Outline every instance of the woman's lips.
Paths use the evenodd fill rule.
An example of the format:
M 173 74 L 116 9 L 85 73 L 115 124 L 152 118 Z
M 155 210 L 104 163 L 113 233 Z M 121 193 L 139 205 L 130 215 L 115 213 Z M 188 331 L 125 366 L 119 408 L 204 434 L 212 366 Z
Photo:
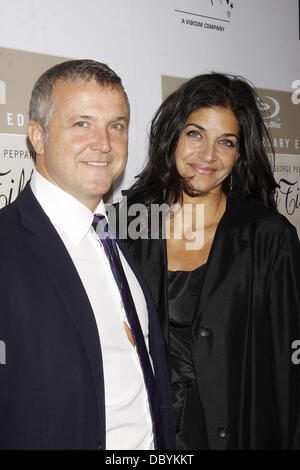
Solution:
M 209 167 L 205 167 L 194 164 L 191 164 L 191 166 L 197 173 L 205 175 L 213 175 L 216 170 L 213 168 Z

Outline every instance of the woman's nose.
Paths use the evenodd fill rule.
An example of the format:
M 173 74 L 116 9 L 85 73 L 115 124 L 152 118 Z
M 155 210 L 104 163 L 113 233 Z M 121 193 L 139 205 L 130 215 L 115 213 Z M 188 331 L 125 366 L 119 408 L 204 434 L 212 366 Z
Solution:
M 206 142 L 203 142 L 200 150 L 199 151 L 199 156 L 203 161 L 207 162 L 214 161 L 216 158 L 216 151 L 214 143 L 209 143 L 208 141 L 204 141 Z

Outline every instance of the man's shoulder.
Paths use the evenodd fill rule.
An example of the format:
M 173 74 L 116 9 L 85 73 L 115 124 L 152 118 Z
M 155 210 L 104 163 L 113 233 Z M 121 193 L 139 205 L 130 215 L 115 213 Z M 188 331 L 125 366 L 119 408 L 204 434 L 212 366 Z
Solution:
M 19 220 L 19 216 L 17 206 L 15 202 L 14 202 L 9 205 L 1 209 L 0 210 L 0 250 L 4 255 L 7 249 L 9 243 L 10 245 L 19 233 L 17 228 L 20 223 Z
M 3 228 L 9 224 L 13 223 L 16 219 L 17 213 L 18 211 L 16 201 L 15 201 L 10 204 L 0 209 L 0 230 L 1 232 Z
M 8 233 L 10 238 L 13 234 L 14 235 L 18 236 L 19 232 L 18 228 L 22 227 L 22 208 L 24 205 L 29 205 L 31 213 L 35 208 L 31 206 L 31 197 L 32 193 L 29 184 L 28 184 L 13 202 L 6 206 L 0 209 L 0 243 Z
M 16 217 L 19 211 L 19 201 L 28 197 L 28 193 L 31 192 L 30 186 L 28 183 L 21 193 L 19 193 L 19 194 L 15 200 L 6 206 L 1 208 L 0 209 L 0 231 L 4 224 L 10 223 L 16 220 Z

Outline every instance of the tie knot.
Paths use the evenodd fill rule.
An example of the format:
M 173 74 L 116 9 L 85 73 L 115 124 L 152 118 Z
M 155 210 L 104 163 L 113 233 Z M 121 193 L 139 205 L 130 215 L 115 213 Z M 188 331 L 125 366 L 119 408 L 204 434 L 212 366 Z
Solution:
M 104 218 L 105 220 L 105 216 L 101 214 L 94 214 L 93 221 L 93 225 L 98 223 L 98 222 L 103 220 Z
M 100 214 L 94 214 L 93 222 L 92 225 L 98 236 L 102 239 L 106 239 L 108 235 L 108 223 L 104 215 Z

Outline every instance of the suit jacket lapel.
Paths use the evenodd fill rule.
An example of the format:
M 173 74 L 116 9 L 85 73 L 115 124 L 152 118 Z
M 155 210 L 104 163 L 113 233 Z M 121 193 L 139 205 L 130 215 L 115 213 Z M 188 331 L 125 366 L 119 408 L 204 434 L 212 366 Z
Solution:
M 151 292 L 158 314 L 160 323 L 166 343 L 169 344 L 169 330 L 168 307 L 168 290 L 167 267 L 167 257 L 165 240 L 161 239 L 144 239 L 144 240 L 135 240 L 134 253 L 136 255 L 143 274 L 144 278 L 151 288 Z
M 122 241 L 117 239 L 117 243 L 130 267 L 135 275 L 141 287 L 146 300 L 149 317 L 149 336 L 150 354 L 151 352 L 151 344 L 162 344 L 163 340 L 161 336 L 158 336 L 158 324 L 157 319 L 153 317 L 152 312 L 156 311 L 154 303 L 148 287 L 141 273 L 134 262 L 126 246 Z M 154 329 L 156 331 L 155 335 L 151 334 Z
M 101 349 L 97 327 L 94 315 L 86 293 L 75 267 L 61 239 L 49 219 L 44 212 L 30 189 L 29 184 L 18 198 L 16 203 L 19 208 L 23 225 L 28 231 L 28 236 L 26 240 L 27 246 L 38 259 L 45 270 L 48 274 L 51 281 L 55 286 L 66 308 L 66 311 L 74 323 L 81 338 L 92 370 L 98 402 L 101 435 L 101 441 L 105 444 L 105 419 L 103 370 Z
M 159 318 L 160 324 L 166 343 L 169 343 L 168 294 L 167 264 L 166 241 L 161 237 L 162 229 L 160 218 L 152 220 L 146 210 L 146 213 L 140 212 L 139 218 L 141 228 L 140 237 L 133 241 L 134 247 L 131 251 L 130 235 L 129 238 L 129 250 L 139 266 L 144 278 L 151 288 L 151 292 Z M 124 210 L 123 220 L 127 221 L 127 228 L 130 229 L 131 219 L 130 215 L 127 220 L 127 210 L 137 203 L 141 204 L 147 191 L 151 194 L 153 188 L 145 188 L 137 190 L 122 191 L 123 196 L 128 199 L 121 201 L 118 208 L 120 220 L 120 213 Z M 122 242 L 121 247 L 126 246 Z

